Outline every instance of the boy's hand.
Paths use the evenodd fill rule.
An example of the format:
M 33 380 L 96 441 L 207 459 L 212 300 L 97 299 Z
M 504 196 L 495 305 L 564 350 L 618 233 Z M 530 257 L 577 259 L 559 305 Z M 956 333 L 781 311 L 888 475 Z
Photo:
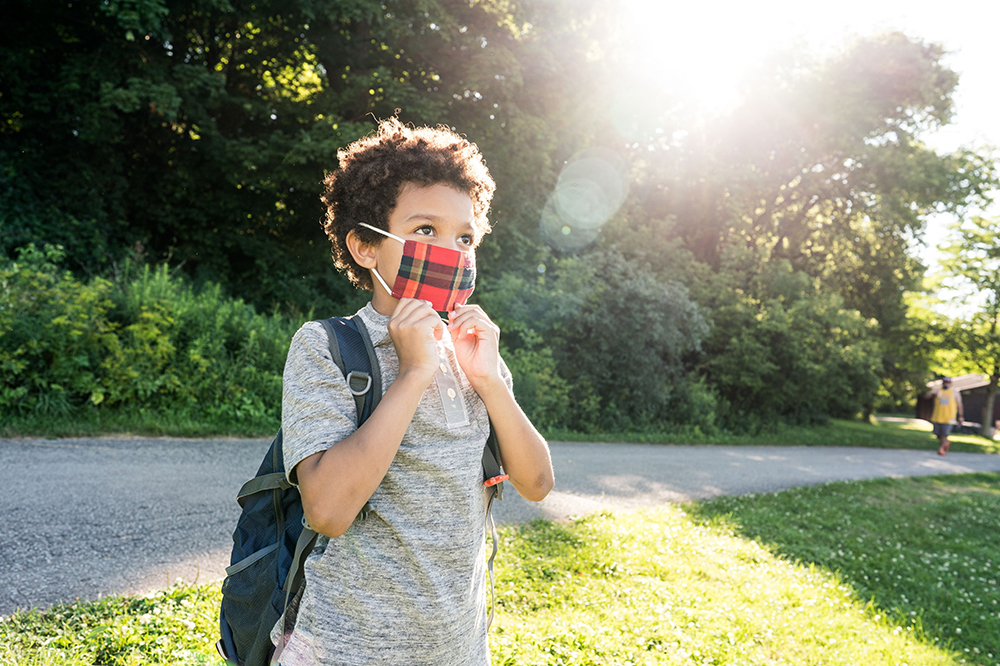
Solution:
M 454 343 L 458 363 L 468 378 L 472 387 L 478 391 L 493 382 L 502 381 L 499 368 L 499 354 L 498 350 L 500 330 L 478 305 L 457 306 L 450 315 L 448 327 Z
M 439 364 L 438 358 L 437 343 L 445 332 L 445 323 L 426 301 L 408 298 L 399 300 L 388 324 L 388 331 L 398 354 L 400 366 L 399 374 L 415 372 L 429 384 Z

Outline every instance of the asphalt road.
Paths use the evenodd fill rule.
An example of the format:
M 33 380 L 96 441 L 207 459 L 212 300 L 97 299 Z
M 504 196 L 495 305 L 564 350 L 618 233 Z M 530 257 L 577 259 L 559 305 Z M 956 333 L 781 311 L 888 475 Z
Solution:
M 122 439 L 0 440 L 0 613 L 111 594 L 138 593 L 167 586 L 178 578 L 202 582 L 221 578 L 229 559 L 231 533 L 239 512 L 234 496 L 240 485 L 254 474 L 269 440 Z M 526 502 L 507 484 L 505 501 L 495 505 L 494 514 L 500 523 L 522 522 L 536 518 L 562 519 L 607 507 L 630 507 L 733 494 L 759 493 L 838 480 L 990 471 L 1000 473 L 1000 456 L 960 453 L 937 457 L 930 436 L 927 451 L 844 448 L 663 446 L 616 444 L 551 443 L 557 487 L 541 504 Z

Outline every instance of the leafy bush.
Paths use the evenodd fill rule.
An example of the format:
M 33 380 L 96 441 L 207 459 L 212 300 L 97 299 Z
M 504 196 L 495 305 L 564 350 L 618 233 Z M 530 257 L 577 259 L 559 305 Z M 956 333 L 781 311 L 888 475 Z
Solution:
M 62 249 L 48 246 L 42 251 L 30 245 L 19 253 L 19 262 L 0 267 L 0 403 L 3 412 L 35 410 L 43 415 L 67 414 L 76 405 L 96 395 L 99 404 L 102 386 L 101 364 L 107 350 L 116 338 L 116 326 L 107 316 L 113 305 L 111 300 L 112 284 L 98 277 L 86 285 L 54 266 L 62 257 Z
M 721 415 L 727 428 L 738 431 L 747 430 L 779 421 L 794 423 L 822 422 L 831 417 L 852 417 L 871 401 L 878 388 L 881 357 L 871 326 L 855 311 L 846 309 L 839 297 L 818 292 L 804 273 L 792 271 L 787 263 L 775 262 L 757 279 L 753 289 L 720 291 L 719 302 L 714 309 L 714 327 L 705 344 L 706 356 L 700 368 L 723 400 Z
M 120 408 L 200 414 L 216 421 L 277 419 L 280 408 L 281 375 L 288 343 L 298 323 L 284 317 L 259 315 L 242 300 L 226 298 L 216 284 L 197 290 L 170 273 L 166 265 L 155 268 L 128 265 L 116 283 L 96 276 L 86 283 L 57 268 L 63 250 L 49 246 L 40 251 L 32 245 L 20 253 L 18 260 L 0 268 L 0 409 L 5 413 L 67 414 L 75 410 Z
M 648 269 L 628 261 L 612 250 L 554 261 L 551 275 L 532 282 L 507 274 L 480 296 L 482 304 L 502 328 L 506 357 L 515 379 L 515 392 L 526 413 L 545 427 L 591 431 L 663 430 L 673 423 L 690 423 L 686 409 L 693 399 L 699 403 L 697 419 L 714 424 L 714 418 L 704 413 L 713 411 L 714 397 L 700 384 L 697 397 L 688 396 L 689 386 L 687 375 L 689 357 L 698 351 L 701 339 L 708 333 L 708 324 L 684 287 L 675 282 L 664 282 Z
M 604 431 L 660 429 L 675 418 L 675 407 L 685 400 L 687 368 L 686 359 L 700 351 L 701 340 L 708 332 L 708 325 L 698 306 L 689 298 L 687 289 L 678 283 L 663 281 L 651 271 L 626 259 L 616 252 L 600 252 L 566 262 L 562 270 L 572 275 L 572 283 L 578 290 L 579 309 L 572 316 L 559 323 L 556 334 L 561 340 L 557 347 L 564 374 L 576 390 L 573 397 L 583 404 L 591 393 L 597 396 L 600 406 L 599 415 L 575 414 L 577 421 Z

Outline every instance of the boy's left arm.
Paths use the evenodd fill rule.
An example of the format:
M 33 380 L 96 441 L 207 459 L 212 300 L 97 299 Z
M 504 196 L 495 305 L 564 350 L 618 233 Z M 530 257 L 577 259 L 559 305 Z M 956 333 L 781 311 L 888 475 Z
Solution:
M 500 371 L 499 342 L 499 329 L 478 305 L 457 306 L 450 317 L 449 330 L 452 335 L 458 361 L 473 387 L 485 403 L 500 447 L 503 466 L 517 492 L 526 499 L 538 502 L 545 498 L 554 485 L 554 476 L 548 446 L 517 403 Z

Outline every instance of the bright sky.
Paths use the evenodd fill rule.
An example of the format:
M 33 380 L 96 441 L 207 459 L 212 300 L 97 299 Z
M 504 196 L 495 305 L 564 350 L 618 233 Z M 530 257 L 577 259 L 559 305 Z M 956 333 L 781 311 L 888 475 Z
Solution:
M 960 74 L 953 125 L 924 140 L 939 151 L 950 151 L 960 146 L 1000 145 L 1000 49 L 996 31 L 1000 23 L 1000 0 L 908 0 L 843 0 L 820 2 L 805 0 L 760 0 L 753 2 L 668 3 L 661 0 L 622 0 L 632 19 L 631 23 L 641 43 L 648 44 L 649 56 L 659 62 L 676 63 L 680 66 L 664 71 L 665 83 L 688 89 L 712 105 L 724 105 L 734 94 L 733 85 L 744 69 L 773 47 L 786 44 L 797 38 L 818 49 L 834 49 L 843 44 L 849 35 L 885 30 L 901 30 L 910 36 L 942 44 L 949 53 L 944 63 Z M 926 239 L 928 248 L 920 254 L 930 263 L 936 261 L 934 247 L 942 241 L 951 218 L 929 219 Z M 995 204 L 986 214 L 1000 216 L 1000 204 Z

